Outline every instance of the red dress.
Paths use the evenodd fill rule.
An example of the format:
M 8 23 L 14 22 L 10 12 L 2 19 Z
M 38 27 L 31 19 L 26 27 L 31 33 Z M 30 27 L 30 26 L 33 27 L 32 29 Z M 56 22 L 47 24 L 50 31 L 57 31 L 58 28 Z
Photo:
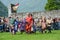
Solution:
M 27 22 L 26 26 L 26 30 L 27 32 L 31 32 L 31 30 L 33 19 L 31 15 L 30 17 L 26 17 L 26 22 Z

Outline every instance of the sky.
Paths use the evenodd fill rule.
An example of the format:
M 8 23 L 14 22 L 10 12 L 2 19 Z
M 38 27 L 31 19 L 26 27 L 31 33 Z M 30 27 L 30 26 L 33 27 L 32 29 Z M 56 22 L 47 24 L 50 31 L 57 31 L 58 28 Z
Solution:
M 19 6 L 17 11 L 18 13 L 23 12 L 36 12 L 45 11 L 45 9 L 44 8 L 47 2 L 47 0 L 0 0 L 4 5 L 8 7 L 10 4 L 15 4 L 19 3 Z

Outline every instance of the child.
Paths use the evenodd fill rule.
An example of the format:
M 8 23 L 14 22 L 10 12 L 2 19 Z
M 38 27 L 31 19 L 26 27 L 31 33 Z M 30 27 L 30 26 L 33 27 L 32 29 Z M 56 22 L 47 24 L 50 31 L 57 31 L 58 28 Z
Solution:
M 25 27 L 26 21 L 24 20 L 26 19 L 22 20 L 19 22 L 20 28 L 21 35 L 25 30 Z

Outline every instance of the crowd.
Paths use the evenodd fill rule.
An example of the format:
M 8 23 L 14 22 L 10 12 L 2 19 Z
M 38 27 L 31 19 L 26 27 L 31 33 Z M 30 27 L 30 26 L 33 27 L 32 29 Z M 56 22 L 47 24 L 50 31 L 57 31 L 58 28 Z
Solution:
M 23 32 L 29 33 L 27 34 L 36 33 L 36 31 L 38 31 L 42 33 L 47 33 L 45 32 L 51 33 L 51 30 L 59 30 L 60 28 L 60 19 L 58 18 L 53 18 L 49 17 L 47 18 L 44 16 L 42 16 L 37 20 L 34 19 L 32 14 L 28 13 L 26 17 L 26 18 L 13 17 L 12 16 L 7 18 L 0 18 L 0 32 L 11 32 L 13 34 L 17 34 L 15 33 L 19 31 L 22 35 Z

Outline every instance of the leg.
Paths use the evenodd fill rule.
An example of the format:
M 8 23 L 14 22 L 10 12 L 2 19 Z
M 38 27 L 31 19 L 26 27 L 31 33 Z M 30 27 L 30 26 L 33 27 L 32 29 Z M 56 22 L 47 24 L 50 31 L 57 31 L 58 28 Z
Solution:
M 41 33 L 43 33 L 43 29 L 41 29 Z
M 51 33 L 51 27 L 49 27 L 49 33 Z
M 48 27 L 48 33 L 51 33 L 51 27 Z
M 24 30 L 21 30 L 21 34 L 23 34 Z

